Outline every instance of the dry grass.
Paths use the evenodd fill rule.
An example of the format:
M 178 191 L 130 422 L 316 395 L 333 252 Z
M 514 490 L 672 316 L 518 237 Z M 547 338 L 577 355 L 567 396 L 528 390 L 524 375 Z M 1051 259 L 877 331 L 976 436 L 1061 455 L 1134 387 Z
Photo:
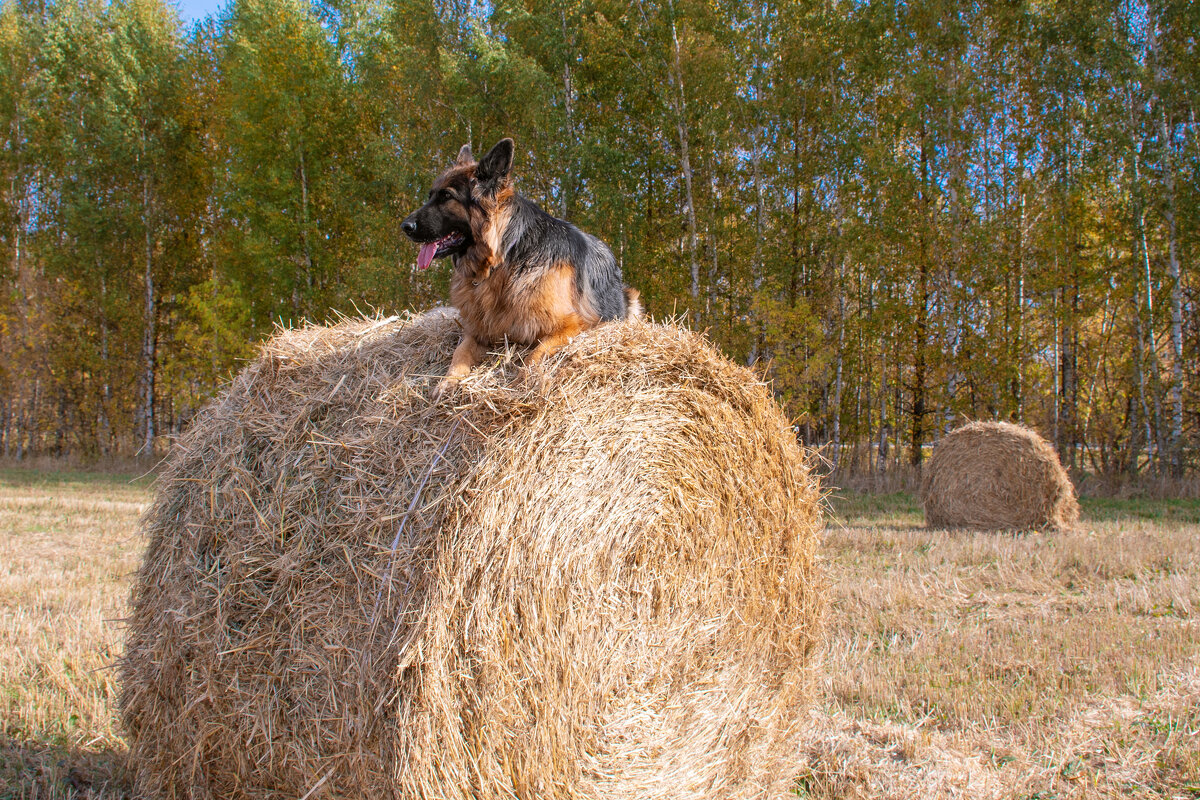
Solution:
M 116 676 L 112 666 L 120 652 L 121 635 L 113 621 L 122 615 L 141 546 L 132 533 L 137 516 L 147 498 L 144 484 L 104 476 L 0 470 L 0 798 L 120 797 L 124 778 L 120 768 L 124 746 L 116 727 Z
M 809 798 L 1192 798 L 1200 796 L 1200 630 L 1200 503 L 1193 501 L 1083 500 L 1083 533 L 1051 536 L 974 533 L 942 534 L 922 529 L 920 508 L 910 494 L 839 499 L 824 544 L 835 593 L 826 663 L 825 696 L 797 761 L 797 795 Z M 45 480 L 0 473 L 0 731 L 0 798 L 121 797 L 105 780 L 115 775 L 124 747 L 116 731 L 112 673 L 95 670 L 113 659 L 120 632 L 104 622 L 120 613 L 135 555 L 129 537 L 144 490 L 118 481 Z
M 816 712 L 803 756 L 797 794 L 812 798 L 1025 798 L 1200 797 L 1200 531 L 1200 503 L 1157 504 L 1104 502 L 1087 507 L 1079 532 L 1053 535 L 923 530 L 919 508 L 906 496 L 838 500 L 824 547 L 834 591 L 823 706 Z

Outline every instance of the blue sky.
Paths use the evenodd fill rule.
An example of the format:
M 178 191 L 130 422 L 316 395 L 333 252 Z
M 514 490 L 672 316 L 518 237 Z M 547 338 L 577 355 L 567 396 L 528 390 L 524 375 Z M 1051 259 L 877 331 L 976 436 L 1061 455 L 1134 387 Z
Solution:
M 228 0 L 177 0 L 177 6 L 179 7 L 182 19 L 186 22 L 200 20 L 218 10 Z

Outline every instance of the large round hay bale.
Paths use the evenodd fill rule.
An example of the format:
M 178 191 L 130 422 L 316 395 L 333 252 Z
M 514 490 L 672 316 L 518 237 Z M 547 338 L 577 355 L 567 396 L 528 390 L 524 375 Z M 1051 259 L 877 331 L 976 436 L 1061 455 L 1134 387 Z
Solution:
M 788 786 L 799 727 L 813 688 L 813 659 L 825 594 L 813 552 L 820 523 L 818 490 L 785 419 L 765 388 L 695 335 L 669 326 L 614 322 L 580 336 L 545 367 L 526 370 L 501 354 L 440 403 L 429 401 L 429 385 L 445 368 L 460 334 L 454 312 L 439 310 L 412 320 L 357 320 L 281 333 L 196 421 L 174 449 L 142 525 L 150 544 L 134 588 L 120 704 L 139 798 L 761 798 Z
M 1078 522 L 1079 510 L 1072 484 L 1054 449 L 1036 432 L 1023 426 L 1000 422 L 973 422 L 954 430 L 937 444 L 923 475 L 922 492 L 926 523 L 929 527 L 993 529 L 1069 529 Z

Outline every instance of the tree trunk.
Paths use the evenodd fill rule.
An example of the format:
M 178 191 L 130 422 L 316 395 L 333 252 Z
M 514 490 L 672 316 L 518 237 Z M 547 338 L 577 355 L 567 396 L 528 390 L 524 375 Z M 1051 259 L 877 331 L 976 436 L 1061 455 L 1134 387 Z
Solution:
M 1145 210 L 1139 214 L 1138 222 L 1140 231 L 1142 258 L 1142 275 L 1145 298 L 1145 328 L 1143 332 L 1141 312 L 1139 308 L 1138 319 L 1139 327 L 1138 331 L 1139 345 L 1143 350 L 1144 358 L 1142 368 L 1141 386 L 1143 409 L 1146 419 L 1147 448 L 1151 466 L 1158 471 L 1163 469 L 1161 439 L 1161 402 L 1157 393 L 1153 391 L 1159 374 L 1155 333 L 1152 274 L 1145 228 Z M 1151 379 L 1154 383 L 1147 392 L 1146 385 Z M 1152 396 L 1153 404 L 1147 402 Z M 1146 370 L 1150 373 L 1149 378 L 1145 374 Z
M 1154 457 L 1151 424 L 1144 369 L 1145 334 L 1139 288 L 1135 289 L 1134 298 L 1136 329 L 1133 360 L 1138 399 L 1134 412 L 1131 416 L 1130 469 L 1133 474 L 1141 468 L 1139 463 L 1141 448 L 1146 447 L 1149 462 L 1153 463 Z
M 762 244 L 764 232 L 763 215 L 763 197 L 760 144 L 761 129 L 756 127 L 753 135 L 751 157 L 753 185 L 756 199 L 755 222 L 755 244 L 751 272 L 753 291 L 749 318 L 753 321 L 753 341 L 747 363 L 752 366 L 759 360 L 764 343 L 765 335 L 761 315 L 754 312 L 753 304 L 758 302 L 764 281 L 763 264 L 763 249 Z
M 1017 420 L 1023 424 L 1024 420 L 1025 351 L 1024 340 L 1025 277 L 1026 273 L 1025 258 L 1026 196 L 1023 190 L 1021 196 L 1018 241 L 1018 271 L 1016 305 L 1016 324 L 1014 336 L 1016 366 L 1013 391 Z
M 800 126 L 799 115 L 793 116 L 792 170 L 793 179 L 792 196 L 791 264 L 788 293 L 789 307 L 794 308 L 797 300 L 800 268 L 800 240 L 801 236 L 800 213 L 800 165 L 799 148 Z
M 101 354 L 102 386 L 98 417 L 98 433 L 100 440 L 100 454 L 107 457 L 111 454 L 112 435 L 111 426 L 108 410 L 111 406 L 112 394 L 110 377 L 111 369 L 109 362 L 109 324 L 107 314 L 107 285 L 105 277 L 101 275 L 100 319 L 101 337 Z
M 888 343 L 886 337 L 882 344 L 880 355 L 879 423 L 876 468 L 878 472 L 882 473 L 887 471 L 888 446 L 888 424 L 887 415 L 888 385 L 887 378 L 888 374 L 887 349 Z
M 705 315 L 707 319 L 712 319 L 716 313 L 717 305 L 717 290 L 719 271 L 719 257 L 716 234 L 714 229 L 718 221 L 715 217 L 706 228 L 706 239 L 708 240 L 711 258 L 711 264 L 709 268 L 707 292 L 706 293 Z
M 1164 215 L 1167 223 L 1168 243 L 1168 277 L 1171 283 L 1171 329 L 1170 333 L 1172 368 L 1169 398 L 1171 413 L 1168 447 L 1169 468 L 1172 475 L 1178 478 L 1183 476 L 1183 397 L 1184 379 L 1183 356 L 1183 289 L 1178 251 L 1178 238 L 1176 214 L 1175 161 L 1173 157 L 1173 137 L 1170 132 L 1163 111 L 1160 127 L 1167 153 L 1163 171 L 1167 200 Z
M 1056 448 L 1061 448 L 1060 401 L 1061 392 L 1060 379 L 1060 366 L 1059 309 L 1059 294 L 1056 290 L 1052 296 L 1051 322 L 1052 332 L 1053 359 L 1052 388 L 1053 393 L 1052 400 L 1052 440 Z
M 1155 65 L 1155 94 L 1159 104 L 1159 134 L 1164 151 L 1162 171 L 1166 200 L 1164 216 L 1167 223 L 1168 245 L 1167 271 L 1171 286 L 1171 327 L 1170 332 L 1171 362 L 1171 381 L 1168 393 L 1170 408 L 1169 433 L 1166 438 L 1167 466 L 1174 477 L 1183 477 L 1183 461 L 1184 372 L 1183 363 L 1183 290 L 1178 249 L 1175 137 L 1173 127 L 1169 122 L 1164 98 L 1157 97 L 1170 81 L 1158 52 L 1158 20 L 1150 19 L 1148 26 L 1148 48 L 1150 59 Z
M 564 107 L 567 132 L 567 155 L 566 160 L 567 168 L 563 174 L 561 188 L 560 215 L 563 220 L 570 219 L 571 203 L 574 193 L 573 181 L 577 171 L 575 160 L 576 133 L 574 119 L 574 108 L 571 63 L 571 54 L 569 50 L 564 56 L 563 73 Z M 562 41 L 566 44 L 570 43 L 569 31 L 564 8 L 560 12 Z
M 305 299 L 307 304 L 312 302 L 312 293 L 314 278 L 313 260 L 310 247 L 309 236 L 309 191 L 304 146 L 299 147 L 299 161 L 302 209 L 301 237 L 305 285 L 307 295 Z M 297 317 L 302 316 L 300 299 L 294 287 L 293 292 L 293 307 Z
M 1059 362 L 1060 375 L 1059 442 L 1060 456 L 1070 469 L 1076 465 L 1076 438 L 1075 424 L 1077 368 L 1076 342 L 1073 315 L 1078 299 L 1068 285 L 1063 288 L 1062 308 L 1063 319 L 1060 323 Z
M 927 148 L 925 123 L 922 118 L 920 129 L 920 156 L 921 178 L 920 197 L 922 216 L 919 236 L 920 240 L 914 350 L 915 350 L 912 396 L 911 443 L 910 462 L 912 466 L 919 467 L 923 461 L 924 427 L 924 418 L 926 414 L 926 354 L 930 292 L 930 252 L 929 239 L 932 222 L 930 210 L 931 203 L 929 183 L 929 161 Z
M 900 467 L 903 456 L 903 450 L 901 442 L 901 436 L 903 428 L 903 365 L 898 358 L 895 362 L 894 377 L 892 384 L 893 388 L 892 409 L 892 437 L 895 447 L 891 453 L 893 466 Z
M 696 215 L 693 188 L 693 174 L 690 159 L 686 101 L 681 64 L 681 49 L 674 20 L 672 26 L 673 48 L 673 64 L 672 77 L 676 90 L 675 106 L 678 138 L 680 147 L 681 169 L 684 178 L 685 200 L 687 215 L 691 284 L 690 293 L 693 300 L 699 299 L 699 266 L 697 257 L 698 243 Z
M 949 434 L 953 428 L 956 416 L 955 401 L 958 390 L 958 371 L 955 364 L 958 360 L 962 337 L 962 330 L 961 325 L 955 324 L 954 333 L 950 341 L 947 355 L 951 362 L 950 366 L 947 371 L 945 392 L 946 396 L 943 415 L 942 434 Z M 969 361 L 969 357 L 965 360 Z
M 142 347 L 143 389 L 143 437 L 142 452 L 151 458 L 154 454 L 155 428 L 155 399 L 157 323 L 157 300 L 153 269 L 153 246 L 150 180 L 148 175 L 144 175 L 142 183 L 144 242 L 144 331 Z
M 843 379 L 845 331 L 845 296 L 844 292 L 845 258 L 843 260 L 837 274 L 838 310 L 838 333 L 836 347 L 836 358 L 834 396 L 831 410 L 832 416 L 832 447 L 833 451 L 832 466 L 836 471 L 840 465 L 841 443 L 841 408 L 844 383 Z

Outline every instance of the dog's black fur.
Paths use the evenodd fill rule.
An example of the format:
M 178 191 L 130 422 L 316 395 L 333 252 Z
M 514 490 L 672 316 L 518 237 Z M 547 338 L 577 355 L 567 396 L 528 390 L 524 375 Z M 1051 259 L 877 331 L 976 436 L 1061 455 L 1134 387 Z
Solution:
M 552 216 L 528 199 L 517 195 L 511 200 L 514 210 L 502 242 L 506 260 L 524 270 L 558 262 L 569 262 L 576 266 L 576 289 L 581 295 L 590 296 L 602 322 L 626 318 L 629 305 L 621 272 L 610 249 L 596 237 L 586 233 L 570 223 Z

